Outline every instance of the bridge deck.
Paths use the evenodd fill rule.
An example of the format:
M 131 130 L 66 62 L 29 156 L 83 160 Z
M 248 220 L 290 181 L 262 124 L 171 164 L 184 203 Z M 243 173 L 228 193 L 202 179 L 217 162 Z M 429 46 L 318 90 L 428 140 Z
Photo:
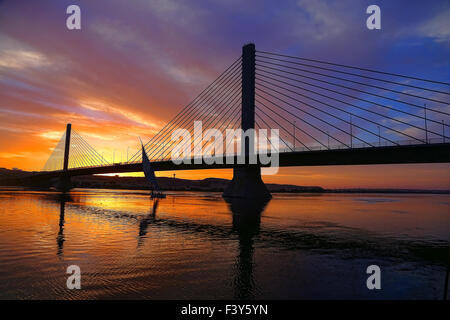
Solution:
M 357 148 L 290 152 L 283 152 L 279 153 L 279 167 L 300 166 L 356 165 L 391 164 L 432 163 L 450 163 L 450 143 L 441 143 L 439 144 L 427 144 L 396 146 Z M 235 156 L 221 156 L 223 164 L 217 164 L 209 165 L 203 161 L 199 164 L 193 163 L 176 165 L 170 160 L 151 162 L 155 171 L 191 170 L 232 168 L 238 166 Z M 122 163 L 114 165 L 69 169 L 66 175 L 73 176 L 113 173 L 142 172 L 142 163 Z M 65 173 L 61 170 L 59 171 L 40 172 L 34 176 L 35 178 L 46 179 L 60 176 Z

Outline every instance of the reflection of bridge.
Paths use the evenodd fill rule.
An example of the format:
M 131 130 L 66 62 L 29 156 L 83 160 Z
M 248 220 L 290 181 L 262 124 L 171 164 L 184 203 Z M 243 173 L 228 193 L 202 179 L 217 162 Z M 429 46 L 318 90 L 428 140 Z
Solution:
M 450 162 L 450 144 L 445 132 L 449 125 L 450 83 L 421 78 L 260 51 L 256 51 L 253 43 L 243 47 L 243 54 L 210 85 L 144 145 L 155 171 L 232 168 L 234 172 L 233 180 L 224 195 L 239 197 L 271 197 L 261 180 L 260 171 L 261 162 L 257 165 L 232 165 L 224 159 L 233 155 L 219 148 L 212 136 L 197 139 L 193 120 L 202 120 L 203 130 L 214 128 L 222 132 L 232 128 L 253 129 L 279 129 L 281 146 L 273 153 L 279 154 L 280 166 L 344 165 L 410 163 L 435 163 Z M 138 172 L 142 170 L 140 153 L 136 152 L 126 163 L 109 163 L 77 133 L 69 126 L 42 171 L 31 178 L 37 180 L 59 177 L 67 183 L 70 176 L 106 173 Z M 176 165 L 169 159 L 176 143 L 170 139 L 176 128 L 186 128 L 194 138 L 189 144 L 191 154 L 185 155 L 188 159 L 202 154 L 205 158 L 223 159 L 223 164 L 210 165 L 206 162 Z M 254 142 L 246 140 L 244 144 L 247 154 Z M 272 140 L 266 135 L 267 145 L 272 145 Z
M 255 294 L 255 253 L 262 248 L 274 248 L 281 251 L 298 250 L 309 252 L 333 252 L 333 255 L 342 255 L 341 259 L 348 259 L 348 249 L 352 252 L 353 258 L 363 258 L 369 255 L 390 259 L 395 258 L 413 262 L 419 259 L 445 265 L 448 249 L 445 243 L 427 243 L 413 242 L 393 236 L 384 236 L 368 233 L 363 229 L 334 225 L 331 232 L 319 231 L 308 224 L 294 228 L 286 228 L 270 222 L 261 224 L 261 217 L 267 203 L 240 199 L 229 199 L 228 206 L 232 224 L 228 225 L 227 215 L 222 215 L 220 220 L 207 220 L 199 221 L 188 214 L 174 215 L 166 211 L 173 201 L 178 201 L 176 196 L 169 200 L 161 202 L 162 207 L 158 208 L 158 199 L 154 200 L 153 206 L 150 201 L 147 215 L 140 212 L 132 213 L 122 206 L 109 210 L 99 210 L 82 202 L 77 193 L 45 193 L 32 195 L 41 201 L 49 201 L 59 206 L 59 229 L 56 239 L 57 255 L 63 257 L 65 252 L 64 246 L 76 239 L 76 234 L 72 232 L 67 233 L 67 226 L 70 232 L 70 219 L 78 220 L 80 216 L 96 216 L 95 222 L 123 220 L 131 229 L 136 228 L 137 242 L 137 250 L 143 249 L 145 242 L 151 241 L 152 233 L 164 232 L 186 234 L 193 234 L 204 241 L 227 241 L 236 242 L 235 256 L 235 267 L 231 273 L 235 299 L 253 299 Z M 318 228 L 328 229 L 330 226 L 322 226 Z M 66 206 L 71 214 L 66 215 Z M 163 215 L 158 216 L 158 211 L 162 211 Z M 155 247 L 151 242 L 150 251 Z M 342 232 L 335 232 L 342 227 Z

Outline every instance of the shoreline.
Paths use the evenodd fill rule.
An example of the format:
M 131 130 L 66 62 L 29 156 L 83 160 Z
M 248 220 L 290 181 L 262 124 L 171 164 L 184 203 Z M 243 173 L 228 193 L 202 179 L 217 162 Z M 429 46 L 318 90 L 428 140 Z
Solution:
M 424 194 L 435 194 L 450 195 L 450 190 L 426 190 L 410 189 L 412 190 L 404 189 L 325 189 L 321 191 L 307 190 L 279 190 L 271 191 L 271 193 L 282 194 Z M 152 191 L 148 188 L 117 186 L 77 186 L 72 189 L 95 189 L 118 190 L 141 191 Z M 13 190 L 18 189 L 22 190 L 45 191 L 57 191 L 52 188 L 37 188 L 25 186 L 7 186 L 0 185 L 0 190 Z M 172 189 L 162 189 L 162 191 L 191 192 L 224 192 L 220 189 L 186 188 L 187 189 Z
M 360 194 L 450 194 L 450 190 L 434 189 L 385 188 L 324 188 L 320 186 L 303 186 L 288 184 L 282 184 L 266 183 L 268 190 L 272 193 L 279 193 L 302 194 L 308 193 L 321 194 L 331 193 Z M 146 190 L 150 190 L 148 181 L 142 177 L 129 177 L 92 175 L 94 176 L 80 176 L 71 178 L 71 183 L 74 188 L 105 189 Z M 165 177 L 157 177 L 158 182 L 162 190 L 165 191 L 223 192 L 230 180 L 219 178 L 207 178 L 200 180 L 195 180 Z M 48 181 L 44 184 L 37 186 L 2 184 L 2 180 L 6 180 L 14 176 L 17 178 L 30 176 L 31 172 L 0 168 L 0 187 L 4 188 L 11 187 L 20 187 L 35 190 L 49 190 L 53 187 L 54 181 Z

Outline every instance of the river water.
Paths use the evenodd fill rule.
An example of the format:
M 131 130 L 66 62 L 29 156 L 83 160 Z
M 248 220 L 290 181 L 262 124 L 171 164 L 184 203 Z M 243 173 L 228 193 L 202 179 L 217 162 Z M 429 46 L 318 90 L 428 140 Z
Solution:
M 450 195 L 404 194 L 274 194 L 270 203 L 225 202 L 219 193 L 185 192 L 168 192 L 167 199 L 149 200 L 149 191 L 75 189 L 68 194 L 52 192 L 0 189 L 0 299 L 7 299 L 237 299 L 443 299 L 450 247 Z M 381 290 L 369 290 L 366 285 L 368 265 L 378 265 L 381 271 Z M 81 269 L 81 290 L 68 290 L 66 268 L 75 264 Z

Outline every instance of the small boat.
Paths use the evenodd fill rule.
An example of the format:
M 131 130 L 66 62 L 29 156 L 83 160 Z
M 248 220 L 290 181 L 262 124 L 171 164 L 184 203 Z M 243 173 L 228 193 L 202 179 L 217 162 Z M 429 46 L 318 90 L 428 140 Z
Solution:
M 153 190 L 150 196 L 151 199 L 158 198 L 166 198 L 166 195 L 164 193 L 160 192 L 155 192 Z
M 141 140 L 142 154 L 142 165 L 144 174 L 147 180 L 151 183 L 152 187 L 152 191 L 150 197 L 151 199 L 160 198 L 166 198 L 165 194 L 161 192 L 160 188 L 157 182 L 155 174 L 147 155 L 144 147 Z

